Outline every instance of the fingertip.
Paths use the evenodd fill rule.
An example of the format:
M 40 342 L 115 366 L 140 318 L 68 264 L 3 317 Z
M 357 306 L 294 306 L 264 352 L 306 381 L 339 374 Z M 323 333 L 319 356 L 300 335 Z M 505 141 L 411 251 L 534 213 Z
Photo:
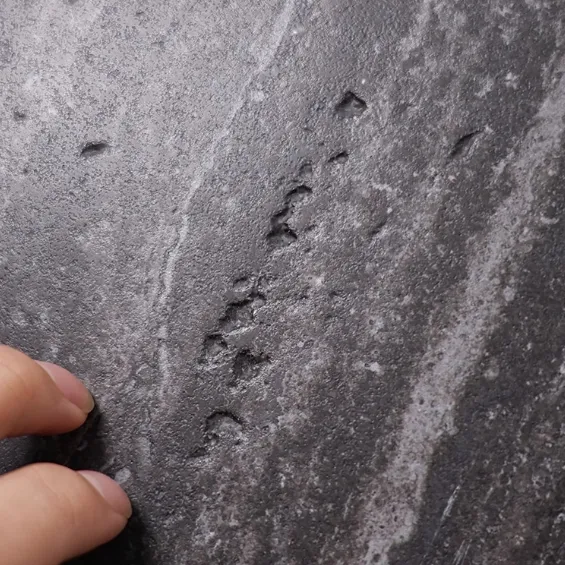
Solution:
M 107 476 L 101 473 L 93 471 L 79 471 L 78 473 L 95 488 L 110 507 L 125 518 L 128 519 L 132 516 L 132 507 L 129 498 L 122 488 L 113 480 Z
M 51 378 L 63 395 L 71 402 L 86 414 L 90 413 L 93 409 L 95 405 L 94 399 L 86 387 L 77 377 L 67 370 L 53 363 L 41 361 L 36 361 Z

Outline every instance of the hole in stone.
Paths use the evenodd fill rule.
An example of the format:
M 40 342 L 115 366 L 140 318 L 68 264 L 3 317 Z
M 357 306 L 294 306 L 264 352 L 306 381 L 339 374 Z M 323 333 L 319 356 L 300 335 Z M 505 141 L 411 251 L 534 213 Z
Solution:
M 302 164 L 299 170 L 299 176 L 302 177 L 308 177 L 312 175 L 313 173 L 313 168 L 312 163 L 308 162 L 307 162 L 303 164 Z
M 365 101 L 349 90 L 344 95 L 340 102 L 335 107 L 336 114 L 341 118 L 352 118 L 361 116 L 367 110 L 367 105 Z
M 242 380 L 247 381 L 256 377 L 262 365 L 269 362 L 268 357 L 262 354 L 254 354 L 248 349 L 241 349 L 237 354 L 234 360 L 232 370 L 232 378 L 228 384 L 233 387 L 237 386 Z
M 345 164 L 348 160 L 349 159 L 349 155 L 347 151 L 343 151 L 331 157 L 328 161 L 329 164 L 334 164 L 341 165 Z
M 267 240 L 270 246 L 274 248 L 281 248 L 286 247 L 296 242 L 298 238 L 296 234 L 286 223 L 275 227 L 267 234 Z
M 228 346 L 225 340 L 221 335 L 217 334 L 213 334 L 206 336 L 203 346 L 203 351 L 204 359 L 208 361 L 212 361 L 220 357 L 223 353 L 227 351 Z
M 453 146 L 449 154 L 449 158 L 451 159 L 467 154 L 474 142 L 476 138 L 481 132 L 481 130 L 476 130 L 459 138 Z
M 235 445 L 241 444 L 243 437 L 243 422 L 239 417 L 229 410 L 217 410 L 207 417 L 205 427 L 205 440 L 208 445 L 212 447 L 220 443 Z
M 253 322 L 254 318 L 253 299 L 246 299 L 236 302 L 232 302 L 228 304 L 224 315 L 219 321 L 222 332 L 229 333 L 250 326 Z
M 288 215 L 286 219 L 291 215 L 292 211 L 287 208 L 291 208 L 296 204 L 312 193 L 312 189 L 305 185 L 301 185 L 288 192 L 285 198 L 285 203 L 287 207 L 286 212 Z
M 85 144 L 81 151 L 81 156 L 85 157 L 89 157 L 99 155 L 108 150 L 110 147 L 107 143 L 103 142 L 93 142 Z

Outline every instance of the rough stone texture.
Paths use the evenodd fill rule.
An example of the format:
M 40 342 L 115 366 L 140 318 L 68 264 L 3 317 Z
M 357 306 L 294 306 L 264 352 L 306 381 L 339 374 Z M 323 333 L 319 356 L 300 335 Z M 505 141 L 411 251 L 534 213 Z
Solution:
M 564 295 L 565 4 L 560 0 L 263 0 L 213 1 L 3 0 L 0 9 L 0 195 L 1 339 L 31 354 L 65 365 L 83 377 L 98 397 L 101 414 L 86 431 L 64 438 L 13 442 L 2 446 L 5 469 L 36 458 L 104 470 L 122 482 L 136 504 L 136 516 L 127 532 L 113 544 L 75 563 L 150 565 L 219 564 L 556 564 L 565 562 Z

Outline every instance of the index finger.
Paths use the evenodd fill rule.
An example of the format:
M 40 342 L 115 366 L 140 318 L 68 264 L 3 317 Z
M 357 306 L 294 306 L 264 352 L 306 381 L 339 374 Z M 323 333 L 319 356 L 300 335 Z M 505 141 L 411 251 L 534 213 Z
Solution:
M 0 438 L 4 438 L 28 434 L 56 434 L 68 432 L 83 424 L 88 414 L 94 406 L 94 401 L 85 386 L 71 373 L 56 365 L 38 363 L 26 355 L 10 347 L 0 345 Z

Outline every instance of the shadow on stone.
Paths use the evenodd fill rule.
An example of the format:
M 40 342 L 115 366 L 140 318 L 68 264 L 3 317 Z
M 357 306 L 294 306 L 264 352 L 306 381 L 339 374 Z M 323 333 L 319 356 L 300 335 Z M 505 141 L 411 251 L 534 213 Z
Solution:
M 99 470 L 106 464 L 106 452 L 103 439 L 99 433 L 102 416 L 97 405 L 82 426 L 71 433 L 54 436 L 32 438 L 30 459 L 34 462 L 48 462 L 66 466 L 76 470 L 86 469 Z
M 146 545 L 147 535 L 146 529 L 134 505 L 134 513 L 125 530 L 116 539 L 109 543 L 88 554 L 70 561 L 67 565 L 95 565 L 106 564 L 135 565 L 155 565 L 156 563 L 148 554 L 148 550 Z
M 33 438 L 27 460 L 35 462 L 49 462 L 63 465 L 75 470 L 89 469 L 107 472 L 108 467 L 102 424 L 103 418 L 97 406 L 90 415 L 84 425 L 74 432 L 57 436 L 40 438 Z M 146 546 L 147 538 L 145 527 L 134 503 L 134 513 L 123 533 L 110 543 L 88 554 L 70 561 L 69 565 L 98 565 L 102 563 L 120 563 L 120 565 L 151 565 L 155 562 L 148 557 L 148 550 Z

